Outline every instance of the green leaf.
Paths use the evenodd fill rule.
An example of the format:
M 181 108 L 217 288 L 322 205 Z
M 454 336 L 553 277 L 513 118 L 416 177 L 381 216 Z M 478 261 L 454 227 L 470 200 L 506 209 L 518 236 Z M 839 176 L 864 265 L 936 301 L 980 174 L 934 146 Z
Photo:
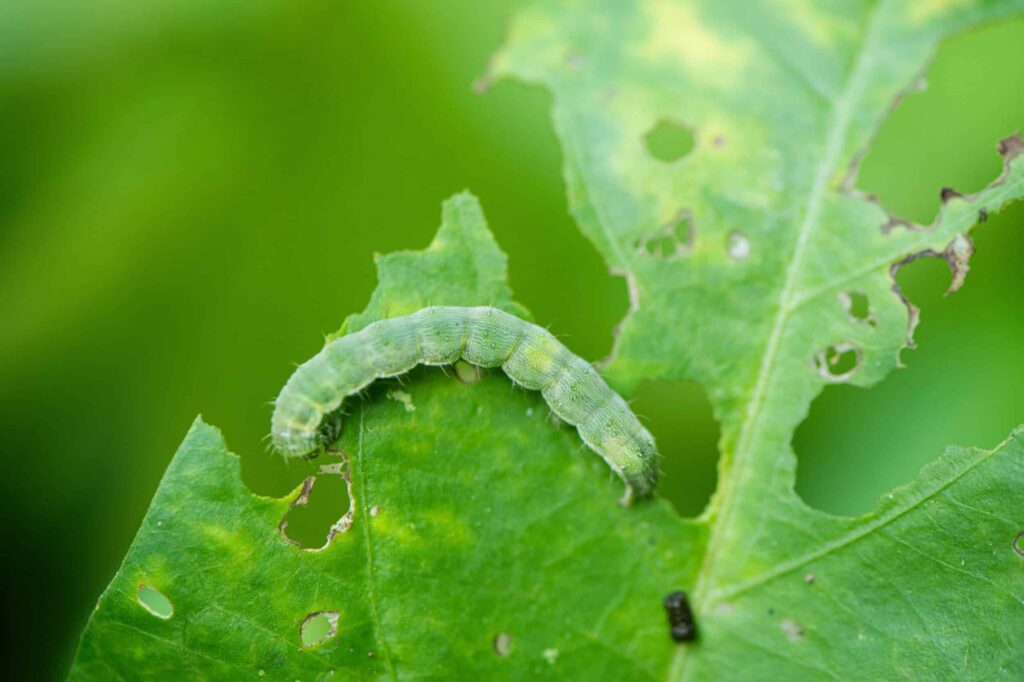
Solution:
M 967 234 L 973 225 L 1024 193 L 1024 143 L 1016 136 L 999 143 L 1005 172 L 972 197 L 944 191 L 944 207 L 931 225 L 915 225 L 889 215 L 877 201 L 854 190 L 857 165 L 885 113 L 914 84 L 943 38 L 1021 10 L 1024 3 L 863 2 L 825 9 L 817 3 L 738 3 L 651 1 L 545 4 L 519 16 L 488 77 L 512 76 L 544 84 L 553 93 L 555 126 L 564 148 L 570 207 L 582 228 L 614 269 L 627 276 L 633 304 L 604 371 L 627 393 L 643 379 L 692 379 L 706 385 L 722 427 L 720 485 L 704 516 L 709 536 L 691 594 L 704 636 L 697 646 L 678 648 L 669 679 L 865 679 L 918 678 L 989 679 L 995 672 L 1024 674 L 1024 663 L 1011 643 L 1024 633 L 1024 572 L 1010 545 L 1022 522 L 1004 510 L 1024 508 L 1019 442 L 1015 436 L 990 454 L 953 449 L 915 484 L 885 500 L 873 515 L 855 520 L 830 517 L 806 507 L 795 494 L 792 433 L 826 383 L 874 384 L 897 366 L 918 314 L 900 295 L 892 274 L 901 264 L 924 255 L 944 257 L 953 271 L 952 290 L 961 286 L 972 248 Z M 646 137 L 666 121 L 684 125 L 695 138 L 691 154 L 667 163 Z M 805 586 L 803 573 L 831 575 Z M 852 302 L 867 303 L 867 316 L 852 311 Z M 665 237 L 677 239 L 677 248 L 665 249 Z
M 425 251 L 401 252 L 375 257 L 380 279 L 366 310 L 347 319 L 337 335 L 357 331 L 378 319 L 408 315 L 424 307 L 435 305 L 470 306 L 475 305 L 490 305 L 528 319 L 528 312 L 514 301 L 507 280 L 507 257 L 501 252 L 488 229 L 478 201 L 467 191 L 446 201 L 442 210 L 442 223 L 434 240 Z
M 350 509 L 323 550 L 302 551 L 279 528 L 291 505 L 317 493 L 311 479 L 284 500 L 254 497 L 241 482 L 238 462 L 215 429 L 197 420 L 175 456 L 120 571 L 104 594 L 83 637 L 72 679 L 183 678 L 236 679 L 264 674 L 270 679 L 371 679 L 465 671 L 467 678 L 524 677 L 578 679 L 595 673 L 610 679 L 659 678 L 671 653 L 660 599 L 695 571 L 695 556 L 680 549 L 700 543 L 701 527 L 677 518 L 668 504 L 659 500 L 631 510 L 617 504 L 622 485 L 571 429 L 552 420 L 539 393 L 515 390 L 499 371 L 467 383 L 438 369 L 419 369 L 404 379 L 399 400 L 387 399 L 398 392 L 395 382 L 378 382 L 363 401 L 353 401 L 340 446 L 346 457 L 326 457 L 320 475 L 343 475 L 349 483 Z M 491 304 L 517 311 L 505 281 L 505 259 L 487 229 L 475 198 L 463 193 L 446 203 L 439 235 L 426 251 L 393 254 L 378 259 L 381 283 L 367 312 L 347 320 L 351 330 L 386 314 L 399 315 L 427 304 Z M 168 619 L 140 600 L 140 590 L 156 590 L 174 609 Z
M 490 72 L 542 82 L 554 95 L 554 122 L 564 147 L 570 209 L 611 267 L 629 278 L 632 306 L 604 372 L 625 394 L 646 379 L 694 379 L 706 385 L 722 425 L 720 487 L 699 520 L 682 520 L 660 499 L 626 510 L 615 504 L 620 487 L 573 431 L 550 420 L 540 395 L 514 390 L 500 373 L 455 376 L 421 368 L 405 378 L 398 401 L 395 383 L 382 382 L 351 404 L 337 459 L 326 456 L 320 476 L 341 475 L 349 484 L 350 509 L 323 550 L 303 551 L 289 541 L 281 524 L 291 505 L 317 493 L 311 481 L 283 501 L 255 497 L 240 483 L 238 463 L 214 428 L 197 421 L 176 455 L 128 555 L 84 633 L 72 678 L 184 678 L 355 679 L 413 677 L 452 679 L 1016 679 L 1024 675 L 1017 646 L 1024 629 L 1024 570 L 1014 544 L 1024 503 L 1024 432 L 990 451 L 954 447 L 864 518 L 834 518 L 806 507 L 793 492 L 795 459 L 789 444 L 794 429 L 826 383 L 873 384 L 897 366 L 917 314 L 893 289 L 892 270 L 909 259 L 933 254 L 948 259 L 959 287 L 971 252 L 967 234 L 975 222 L 1024 193 L 1024 144 L 1016 137 L 1003 141 L 1004 174 L 969 198 L 950 194 L 940 215 L 928 227 L 900 221 L 853 188 L 857 162 L 890 105 L 912 84 L 944 37 L 1022 9 L 1022 3 L 850 3 L 827 13 L 812 2 L 756 3 L 604 2 L 542 5 L 518 17 Z M 393 254 L 378 261 L 381 283 L 366 312 L 348 318 L 343 332 L 430 304 L 492 304 L 523 315 L 505 284 L 506 264 L 470 195 L 447 202 L 437 240 L 424 252 Z M 692 645 L 671 642 L 660 600 L 677 588 L 689 591 L 700 635 Z M 681 123 L 690 136 L 651 133 Z M 855 361 L 840 375 L 833 359 Z

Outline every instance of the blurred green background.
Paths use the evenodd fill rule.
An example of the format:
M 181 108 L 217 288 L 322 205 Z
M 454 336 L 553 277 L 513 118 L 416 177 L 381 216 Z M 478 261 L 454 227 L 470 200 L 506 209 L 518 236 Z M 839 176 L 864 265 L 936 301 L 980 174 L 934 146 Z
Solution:
M 440 201 L 467 186 L 480 197 L 498 241 L 510 257 L 511 282 L 520 300 L 583 356 L 597 361 L 610 350 L 612 329 L 628 307 L 624 282 L 611 276 L 566 212 L 559 150 L 548 119 L 546 92 L 506 82 L 479 97 L 471 88 L 520 0 L 468 1 L 105 0 L 91 3 L 39 0 L 0 7 L 0 438 L 4 467 L 0 495 L 6 539 L 4 553 L 5 678 L 59 679 L 95 600 L 117 568 L 173 451 L 197 413 L 223 429 L 230 446 L 242 456 L 245 481 L 257 493 L 281 496 L 311 471 L 305 465 L 286 468 L 263 450 L 271 400 L 296 363 L 313 354 L 347 314 L 361 309 L 375 284 L 371 253 L 426 246 L 439 222 Z M 942 262 L 919 262 L 901 272 L 899 281 L 923 310 L 917 349 L 903 353 L 907 367 L 875 389 L 829 388 L 816 403 L 793 443 L 800 457 L 798 490 L 810 503 L 836 513 L 867 512 L 881 492 L 910 478 L 949 442 L 994 446 L 1024 419 L 1024 205 L 983 224 L 966 289 L 943 298 L 949 277 Z M 1024 22 L 1016 21 L 957 38 L 944 47 L 928 76 L 928 91 L 908 97 L 883 128 L 857 183 L 902 216 L 929 223 L 942 185 L 973 192 L 999 174 L 996 140 L 1024 126 Z M 667 453 L 665 492 L 684 514 L 699 513 L 713 486 L 717 430 L 700 387 L 660 382 L 641 388 L 638 405 Z M 293 534 L 315 539 L 343 506 L 340 491 L 327 484 L 288 526 Z

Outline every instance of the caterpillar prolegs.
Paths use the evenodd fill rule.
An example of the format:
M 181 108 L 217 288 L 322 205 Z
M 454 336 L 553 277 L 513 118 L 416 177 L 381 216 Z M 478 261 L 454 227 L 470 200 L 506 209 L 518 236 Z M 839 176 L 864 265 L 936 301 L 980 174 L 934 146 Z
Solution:
M 554 413 L 569 424 L 576 426 L 583 441 L 605 460 L 626 485 L 625 504 L 652 491 L 657 479 L 657 454 L 654 440 L 623 399 L 609 387 L 590 363 L 575 355 L 546 330 L 493 307 L 427 307 L 407 316 L 377 321 L 357 332 L 335 339 L 294 372 L 277 398 L 272 419 L 272 438 L 275 449 L 287 458 L 307 455 L 337 438 L 337 420 L 328 418 L 337 412 L 345 398 L 378 379 L 403 374 L 419 364 L 446 365 L 461 359 L 481 367 L 501 367 L 515 383 L 529 390 L 539 390 Z

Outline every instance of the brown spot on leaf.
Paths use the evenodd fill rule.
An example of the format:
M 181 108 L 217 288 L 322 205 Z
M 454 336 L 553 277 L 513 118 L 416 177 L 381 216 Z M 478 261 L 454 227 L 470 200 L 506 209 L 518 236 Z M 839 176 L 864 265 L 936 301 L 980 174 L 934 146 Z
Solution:
M 944 251 L 942 255 L 949 265 L 952 273 L 952 280 L 946 294 L 954 292 L 962 286 L 969 270 L 969 261 L 974 252 L 974 247 L 970 238 L 962 234 L 957 234 Z
M 962 198 L 965 196 L 963 194 L 950 187 L 945 187 L 941 189 L 940 196 L 942 203 L 944 204 L 955 198 Z
M 1012 160 L 1022 153 L 1024 153 L 1024 140 L 1018 132 L 1000 141 L 997 148 L 1000 155 L 1004 157 L 1007 161 Z
M 902 228 L 910 230 L 919 230 L 923 229 L 922 227 L 902 218 L 899 218 L 891 214 L 887 214 L 887 222 L 882 227 L 882 233 L 887 234 L 898 228 Z

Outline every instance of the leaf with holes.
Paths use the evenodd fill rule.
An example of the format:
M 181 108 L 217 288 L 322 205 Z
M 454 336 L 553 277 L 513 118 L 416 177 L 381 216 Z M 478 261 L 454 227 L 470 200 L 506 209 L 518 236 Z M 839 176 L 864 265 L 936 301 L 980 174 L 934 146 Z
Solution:
M 515 390 L 499 370 L 481 374 L 458 366 L 454 372 L 421 368 L 397 382 L 378 382 L 363 400 L 354 400 L 336 453 L 322 455 L 321 476 L 340 476 L 348 483 L 350 506 L 320 550 L 302 550 L 289 539 L 284 520 L 290 509 L 317 493 L 314 478 L 280 501 L 252 496 L 241 482 L 238 463 L 215 428 L 196 421 L 170 466 L 124 564 L 103 597 L 83 637 L 73 679 L 168 677 L 235 679 L 264 675 L 272 679 L 370 679 L 464 671 L 468 680 L 531 676 L 580 679 L 599 669 L 612 678 L 657 677 L 667 652 L 661 594 L 694 571 L 693 557 L 681 549 L 698 543 L 699 525 L 679 520 L 666 502 L 655 501 L 628 510 L 617 503 L 623 487 L 596 454 L 582 447 L 575 430 L 553 421 L 540 393 Z M 426 305 L 491 305 L 525 314 L 508 292 L 505 258 L 488 231 L 476 200 L 465 193 L 445 203 L 442 227 L 429 249 L 379 258 L 380 283 L 366 312 L 348 318 L 344 330 L 356 330 L 381 317 L 402 315 Z
M 238 462 L 214 428 L 197 420 L 170 466 L 134 543 L 83 635 L 72 678 L 467 679 L 1018 679 L 1024 672 L 1017 645 L 1024 630 L 1024 517 L 1024 431 L 991 450 L 952 448 L 863 518 L 835 518 L 808 508 L 795 496 L 792 432 L 824 385 L 841 382 L 870 386 L 896 367 L 917 315 L 894 287 L 893 270 L 916 257 L 944 257 L 960 287 L 972 249 L 968 234 L 974 224 L 1024 193 L 1024 143 L 1014 136 L 999 143 L 1005 172 L 972 197 L 946 192 L 943 209 L 930 226 L 899 220 L 853 189 L 856 165 L 884 114 L 920 74 L 942 38 L 1022 9 L 1024 3 L 851 2 L 826 14 L 813 2 L 749 3 L 603 2 L 543 5 L 519 15 L 485 82 L 508 75 L 545 84 L 554 94 L 554 120 L 565 151 L 570 209 L 611 267 L 628 278 L 633 304 L 603 374 L 625 395 L 646 379 L 693 379 L 706 385 L 722 424 L 720 486 L 708 510 L 698 520 L 679 519 L 661 499 L 622 509 L 608 471 L 571 429 L 550 420 L 540 395 L 514 390 L 500 372 L 416 370 L 397 385 L 379 381 L 361 401 L 351 401 L 338 452 L 325 454 L 320 476 L 340 476 L 348 486 L 350 507 L 324 548 L 306 552 L 289 542 L 282 519 L 317 490 L 311 481 L 282 501 L 255 497 L 240 483 Z M 471 196 L 448 201 L 438 238 L 428 249 L 380 258 L 380 285 L 365 313 L 350 317 L 341 333 L 430 305 L 493 305 L 522 314 L 506 286 L 506 263 Z
M 671 680 L 755 679 L 983 679 L 1024 677 L 1024 663 L 1017 650 L 1024 633 L 1024 571 L 1012 543 L 1024 524 L 1024 449 L 1019 432 L 991 452 L 952 448 L 912 484 L 887 496 L 873 514 L 854 519 L 831 517 L 806 507 L 794 494 L 793 432 L 822 388 L 829 383 L 874 384 L 899 364 L 899 351 L 910 343 L 918 312 L 895 286 L 894 271 L 923 255 L 944 258 L 953 272 L 952 290 L 962 285 L 972 250 L 969 229 L 1024 193 L 1024 143 L 1015 135 L 998 143 L 1005 170 L 987 187 L 970 197 L 946 189 L 941 212 L 929 226 L 898 219 L 854 188 L 858 163 L 886 112 L 919 78 L 942 38 L 1023 10 L 1024 3 L 856 2 L 827 8 L 816 2 L 736 3 L 667 1 L 607 2 L 539 6 L 515 19 L 506 44 L 493 60 L 487 82 L 507 75 L 545 85 L 553 94 L 553 120 L 563 146 L 571 211 L 612 268 L 629 278 L 632 305 L 604 371 L 624 394 L 648 379 L 694 379 L 707 387 L 722 429 L 719 487 L 701 522 L 708 540 L 685 550 L 701 555 L 697 571 L 684 582 L 702 634 L 697 645 L 677 647 L 661 676 Z M 665 125 L 683 129 L 693 138 L 692 149 L 667 153 Z M 681 215 L 688 217 L 686 248 L 664 248 Z

